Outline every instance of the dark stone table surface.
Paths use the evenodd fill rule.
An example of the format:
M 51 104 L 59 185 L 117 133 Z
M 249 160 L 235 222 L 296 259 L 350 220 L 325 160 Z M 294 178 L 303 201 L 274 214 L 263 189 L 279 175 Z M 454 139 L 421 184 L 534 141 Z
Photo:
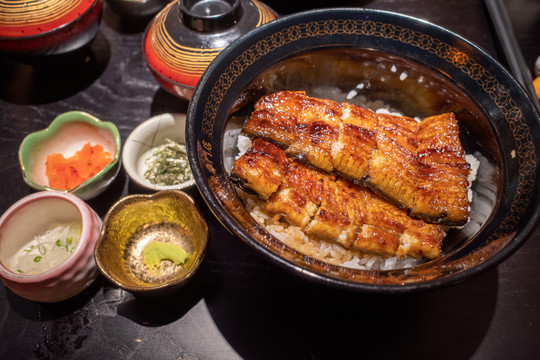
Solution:
M 169 296 L 150 299 L 137 299 L 100 277 L 86 291 L 74 298 L 57 304 L 38 304 L 22 299 L 0 284 L 0 359 L 344 359 L 348 358 L 423 359 L 540 359 L 540 230 L 536 230 L 525 244 L 512 256 L 497 267 L 465 283 L 425 293 L 392 296 L 354 293 L 321 287 L 301 279 L 269 262 L 223 228 L 206 207 L 197 190 L 193 188 L 188 193 L 193 196 L 211 228 L 211 240 L 206 259 L 195 279 L 185 288 Z M 188 104 L 173 97 L 159 87 L 146 67 L 141 54 L 141 39 L 146 23 L 142 21 L 126 21 L 105 6 L 98 35 L 86 49 L 60 62 L 31 65 L 0 55 L 0 214 L 16 201 L 32 192 L 22 179 L 17 158 L 17 149 L 25 134 L 46 127 L 58 114 L 71 110 L 82 110 L 118 125 L 124 142 L 133 127 L 151 116 L 166 112 L 185 112 Z M 282 15 L 313 8 L 334 7 L 363 7 L 390 10 L 418 17 L 447 28 L 472 41 L 506 64 L 482 0 L 380 0 L 290 1 L 267 0 L 267 4 Z M 506 4 L 517 39 L 530 70 L 540 53 L 540 2 L 536 0 L 506 0 Z M 115 201 L 133 191 L 122 171 L 111 188 L 88 203 L 102 216 Z

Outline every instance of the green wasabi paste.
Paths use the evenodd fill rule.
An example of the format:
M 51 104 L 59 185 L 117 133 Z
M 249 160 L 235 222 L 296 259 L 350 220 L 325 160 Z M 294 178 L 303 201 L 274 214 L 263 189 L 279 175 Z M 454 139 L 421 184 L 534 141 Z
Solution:
M 159 268 L 162 260 L 168 260 L 172 262 L 176 265 L 180 265 L 184 263 L 188 256 L 187 252 L 179 245 L 157 241 L 153 241 L 146 245 L 143 251 L 144 261 L 149 269 Z

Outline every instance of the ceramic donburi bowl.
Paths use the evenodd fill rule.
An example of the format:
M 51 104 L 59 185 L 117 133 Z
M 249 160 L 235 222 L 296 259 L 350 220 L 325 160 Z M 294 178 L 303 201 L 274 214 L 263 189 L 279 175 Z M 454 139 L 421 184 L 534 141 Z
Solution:
M 507 70 L 476 45 L 443 28 L 412 17 L 382 11 L 358 9 L 321 9 L 283 17 L 250 32 L 223 51 L 202 76 L 189 107 L 187 133 L 189 158 L 197 185 L 208 205 L 223 224 L 247 244 L 277 264 L 300 276 L 323 284 L 362 291 L 397 293 L 432 289 L 461 282 L 497 265 L 518 249 L 534 228 L 539 215 L 539 184 L 537 180 L 540 151 L 534 140 L 540 138 L 539 115 L 528 96 Z M 473 195 L 469 223 L 464 227 L 449 230 L 442 246 L 442 256 L 408 266 L 368 268 L 346 266 L 311 256 L 281 241 L 252 217 L 229 178 L 231 166 L 238 153 L 237 137 L 241 126 L 260 96 L 282 90 L 303 90 L 310 96 L 360 104 L 376 110 L 382 108 L 412 117 L 422 117 L 454 111 L 460 127 L 460 138 L 465 151 L 479 159 L 478 175 L 472 186 Z

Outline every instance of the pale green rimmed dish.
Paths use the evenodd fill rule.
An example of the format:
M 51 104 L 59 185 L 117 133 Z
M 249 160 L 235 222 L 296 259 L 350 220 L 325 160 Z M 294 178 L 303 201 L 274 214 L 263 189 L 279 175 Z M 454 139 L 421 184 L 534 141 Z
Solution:
M 19 162 L 25 182 L 37 191 L 50 190 L 58 190 L 50 187 L 48 179 L 45 173 L 45 165 L 47 156 L 53 153 L 60 153 L 67 157 L 71 156 L 88 142 L 93 145 L 101 144 L 105 150 L 112 155 L 113 160 L 96 174 L 79 185 L 71 189 L 62 191 L 74 194 L 84 200 L 90 199 L 100 194 L 111 184 L 118 174 L 121 148 L 121 139 L 118 128 L 111 122 L 101 120 L 85 112 L 79 111 L 69 111 L 56 117 L 47 128 L 27 135 L 23 140 L 19 148 Z

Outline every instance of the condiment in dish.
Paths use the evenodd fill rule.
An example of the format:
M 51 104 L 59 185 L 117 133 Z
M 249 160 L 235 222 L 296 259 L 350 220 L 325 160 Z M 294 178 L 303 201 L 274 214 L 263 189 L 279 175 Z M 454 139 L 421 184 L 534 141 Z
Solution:
M 35 235 L 31 241 L 26 243 L 16 252 L 15 256 L 7 260 L 5 264 L 8 269 L 21 274 L 30 275 L 42 273 L 47 271 L 55 267 L 65 261 L 73 251 L 77 244 L 81 234 L 81 221 L 74 220 L 64 222 L 51 224 L 44 233 Z
M 94 246 L 99 236 L 102 224 L 101 220 L 92 208 L 75 195 L 57 191 L 41 191 L 27 196 L 12 205 L 0 218 L 0 277 L 7 287 L 20 296 L 33 301 L 42 302 L 56 302 L 65 300 L 82 292 L 97 276 L 98 272 L 93 255 Z
M 80 111 L 70 111 L 57 116 L 47 128 L 30 134 L 23 139 L 19 149 L 19 161 L 25 182 L 36 190 L 60 190 L 72 193 L 85 200 L 97 196 L 107 188 L 115 178 L 119 170 L 120 148 L 120 135 L 116 125 L 110 122 L 102 121 L 91 115 Z M 95 164 L 101 162 L 99 167 L 88 165 L 90 160 Z M 52 182 L 55 186 L 51 185 L 50 176 L 60 177 Z M 71 184 L 65 186 L 58 184 Z
M 122 157 L 123 166 L 131 181 L 136 185 L 146 190 L 153 191 L 172 189 L 183 189 L 195 184 L 189 165 L 185 145 L 185 114 L 173 113 L 165 113 L 151 118 L 136 127 L 128 137 L 124 146 Z
M 176 190 L 165 190 L 149 195 L 130 195 L 123 198 L 113 205 L 105 217 L 103 228 L 95 249 L 95 257 L 98 267 L 105 277 L 121 288 L 139 295 L 158 295 L 175 290 L 193 277 L 204 257 L 208 239 L 208 228 L 191 198 L 183 192 Z

